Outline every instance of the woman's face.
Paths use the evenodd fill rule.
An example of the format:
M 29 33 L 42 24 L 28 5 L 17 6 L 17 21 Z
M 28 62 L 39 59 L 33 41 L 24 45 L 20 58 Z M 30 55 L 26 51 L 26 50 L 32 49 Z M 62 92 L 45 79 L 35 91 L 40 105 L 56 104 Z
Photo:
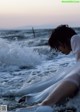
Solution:
M 71 50 L 66 46 L 66 44 L 62 45 L 61 44 L 58 48 L 58 50 L 64 54 L 66 54 L 66 55 L 70 53 Z

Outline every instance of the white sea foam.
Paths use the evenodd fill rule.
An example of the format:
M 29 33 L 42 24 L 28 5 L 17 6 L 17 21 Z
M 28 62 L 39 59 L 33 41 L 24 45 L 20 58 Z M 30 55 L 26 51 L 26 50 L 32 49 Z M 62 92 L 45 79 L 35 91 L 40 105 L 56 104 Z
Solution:
M 49 106 L 35 106 L 31 108 L 25 108 L 19 109 L 15 112 L 53 112 L 53 109 Z
M 8 66 L 12 65 L 17 66 L 34 66 L 41 63 L 43 59 L 43 56 L 41 56 L 37 53 L 39 52 L 34 51 L 32 48 L 24 46 L 19 45 L 18 42 L 9 42 L 5 40 L 0 38 L 0 65 L 7 65 Z

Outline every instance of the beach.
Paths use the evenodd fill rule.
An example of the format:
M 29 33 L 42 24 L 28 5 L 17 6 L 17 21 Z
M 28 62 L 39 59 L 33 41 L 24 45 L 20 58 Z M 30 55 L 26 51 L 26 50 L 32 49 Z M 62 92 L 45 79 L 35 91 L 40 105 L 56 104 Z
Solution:
M 9 112 L 15 112 L 17 109 L 29 106 L 30 104 L 31 103 L 27 104 L 27 102 L 20 104 L 18 103 L 18 99 L 24 95 L 26 94 L 42 92 L 44 89 L 39 91 L 35 89 L 34 91 L 30 92 L 28 91 L 27 93 L 25 92 L 26 88 L 34 85 L 43 83 L 52 79 L 54 85 L 59 81 L 63 79 L 66 75 L 64 72 L 66 69 L 67 68 L 69 68 L 76 64 L 76 61 L 74 56 L 71 52 L 69 55 L 65 55 L 61 53 L 50 49 L 50 48 L 48 45 L 48 40 L 51 34 L 52 29 L 34 29 L 34 33 L 32 29 L 28 29 L 26 30 L 1 30 L 0 33 L 0 104 L 3 105 L 7 105 L 8 109 Z M 62 102 L 62 104 L 53 106 L 53 107 L 55 110 L 55 112 L 68 112 L 70 109 L 74 111 L 69 111 L 72 112 L 80 112 L 80 93 L 78 93 L 75 97 L 71 99 L 67 99 L 66 101 Z M 39 100 L 34 99 L 32 103 L 33 104 L 35 104 L 41 101 L 43 99 Z M 16 95 L 16 91 L 20 91 L 18 90 L 25 90 L 21 93 Z M 75 28 L 76 32 L 80 33 L 80 28 Z M 9 94 L 12 93 L 15 95 L 13 97 Z M 38 97 L 39 99 L 41 98 L 39 97 Z M 34 35 L 35 32 L 35 37 Z

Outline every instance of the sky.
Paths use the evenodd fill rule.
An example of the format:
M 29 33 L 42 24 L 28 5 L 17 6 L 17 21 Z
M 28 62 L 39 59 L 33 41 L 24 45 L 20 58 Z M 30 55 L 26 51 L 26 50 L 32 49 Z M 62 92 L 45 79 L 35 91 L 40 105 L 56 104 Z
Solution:
M 55 27 L 61 24 L 67 24 L 74 27 L 79 27 L 80 25 L 80 3 L 63 3 L 62 0 L 0 0 L 0 29 L 5 29 L 9 28 L 7 29 L 18 28 L 25 28 L 30 26 L 34 27 L 38 26 L 47 27 Z

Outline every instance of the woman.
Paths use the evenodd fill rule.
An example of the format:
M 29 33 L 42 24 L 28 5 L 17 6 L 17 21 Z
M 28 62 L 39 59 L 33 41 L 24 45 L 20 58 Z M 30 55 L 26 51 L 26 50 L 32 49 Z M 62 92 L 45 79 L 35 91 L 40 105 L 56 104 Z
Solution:
M 41 101 L 43 102 L 39 104 L 43 106 L 46 105 L 52 105 L 57 103 L 61 101 L 67 97 L 71 97 L 75 95 L 75 93 L 79 90 L 80 84 L 80 66 L 79 62 L 80 56 L 80 38 L 73 29 L 69 27 L 66 25 L 61 25 L 59 26 L 55 29 L 53 31 L 50 37 L 48 42 L 51 48 L 57 50 L 55 51 L 59 51 L 67 55 L 68 54 L 72 51 L 75 54 L 76 58 L 77 62 L 78 60 L 77 66 L 73 67 L 76 69 L 74 69 L 67 73 L 69 74 L 59 83 L 55 89 L 51 89 L 52 92 L 50 93 L 49 94 L 45 99 L 46 100 Z M 24 102 L 26 98 L 26 96 L 22 97 L 19 101 L 20 102 Z
M 73 29 L 69 27 L 66 25 L 62 25 L 58 27 L 52 32 L 51 37 L 50 37 L 48 42 L 51 48 L 59 51 L 65 54 L 69 54 L 71 51 L 75 54 L 77 62 L 78 61 L 79 63 L 80 58 L 80 38 Z M 48 97 L 40 104 L 43 105 L 50 105 L 55 104 L 59 102 L 63 99 L 67 97 L 71 97 L 79 90 L 80 84 L 80 65 L 78 62 L 78 64 L 77 68 L 76 68 L 69 73 L 67 77 L 63 80 L 62 81 L 60 84 L 60 85 L 57 86 L 55 90 L 52 90 L 52 94 L 51 92 Z

